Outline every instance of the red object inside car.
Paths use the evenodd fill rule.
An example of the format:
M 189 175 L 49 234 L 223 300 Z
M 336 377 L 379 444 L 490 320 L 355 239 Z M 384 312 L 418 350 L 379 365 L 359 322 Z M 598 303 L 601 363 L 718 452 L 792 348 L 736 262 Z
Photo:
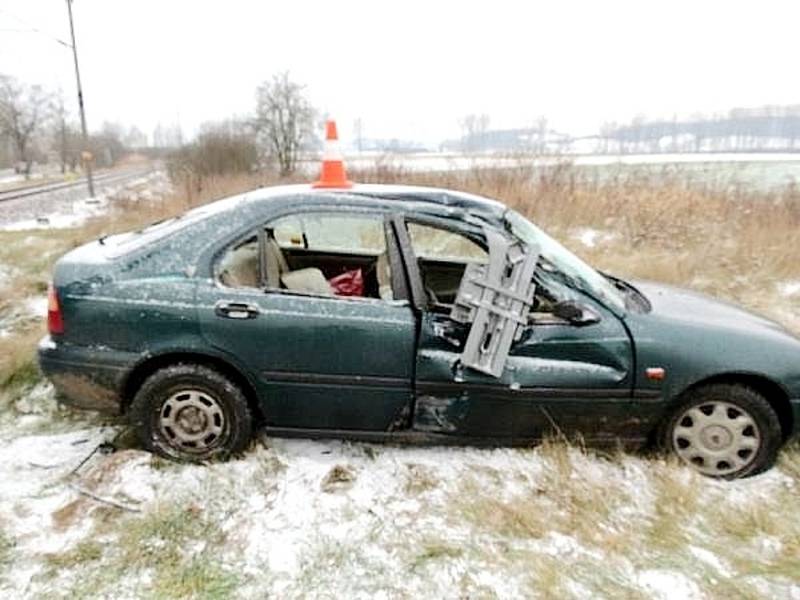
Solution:
M 341 296 L 353 296 L 360 297 L 364 295 L 364 285 L 362 269 L 358 269 L 348 270 L 328 280 L 328 282 L 336 295 Z

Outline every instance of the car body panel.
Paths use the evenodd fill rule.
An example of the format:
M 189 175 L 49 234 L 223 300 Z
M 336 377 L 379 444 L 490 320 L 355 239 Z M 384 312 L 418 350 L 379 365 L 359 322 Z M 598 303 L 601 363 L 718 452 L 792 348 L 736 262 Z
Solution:
M 579 432 L 590 438 L 616 436 L 636 438 L 646 426 L 652 411 L 647 410 L 647 417 L 632 417 L 642 400 L 633 398 L 634 357 L 631 341 L 623 324 L 613 313 L 595 304 L 602 317 L 597 324 L 581 327 L 556 322 L 526 327 L 521 339 L 513 345 L 506 369 L 499 379 L 459 366 L 459 359 L 466 333 L 464 325 L 454 323 L 446 316 L 429 313 L 423 316 L 417 367 L 417 385 L 418 395 L 415 425 L 423 430 L 435 427 L 437 422 L 446 422 L 446 427 L 457 433 L 474 436 L 492 435 L 523 440 L 558 434 L 572 436 Z M 649 397 L 656 400 L 661 395 L 657 392 Z
M 256 378 L 267 424 L 279 427 L 300 427 L 309 421 L 322 428 L 387 430 L 398 414 L 408 410 L 411 399 L 416 321 L 408 302 L 389 302 L 285 294 L 223 288 L 212 282 L 205 282 L 198 289 L 199 317 L 204 338 L 211 345 L 239 358 Z M 255 318 L 239 320 L 222 317 L 215 310 L 215 304 L 225 301 L 249 303 L 259 308 Z
M 688 290 L 653 283 L 635 282 L 636 287 L 645 294 L 652 306 L 649 312 L 638 314 L 632 313 L 626 317 L 626 322 L 636 341 L 638 359 L 642 367 L 639 371 L 636 386 L 640 389 L 661 389 L 667 397 L 674 397 L 681 391 L 706 379 L 725 374 L 741 374 L 765 377 L 781 387 L 790 398 L 800 396 L 800 341 L 778 324 L 734 306 Z M 646 379 L 645 372 L 648 367 L 663 367 L 667 374 L 663 382 L 653 382 Z

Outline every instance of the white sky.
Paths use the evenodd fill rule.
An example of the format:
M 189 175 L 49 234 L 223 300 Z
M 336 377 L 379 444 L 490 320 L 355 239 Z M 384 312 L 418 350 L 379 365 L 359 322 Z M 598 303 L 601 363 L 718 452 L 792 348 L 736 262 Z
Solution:
M 313 103 L 339 120 L 341 138 L 351 137 L 353 118 L 362 117 L 365 135 L 434 141 L 460 134 L 458 120 L 467 113 L 489 113 L 492 127 L 525 126 L 545 114 L 554 128 L 573 133 L 593 133 L 603 121 L 627 121 L 639 114 L 656 117 L 728 110 L 734 106 L 800 103 L 798 32 L 800 1 L 677 0 L 425 1 L 192 0 L 75 0 L 73 6 L 90 129 L 109 119 L 138 125 L 149 135 L 157 122 L 179 122 L 190 134 L 201 122 L 252 111 L 256 84 L 278 71 L 288 69 L 296 80 L 306 84 Z M 63 90 L 74 99 L 74 78 L 70 51 L 44 35 L 14 31 L 34 26 L 68 41 L 68 26 L 65 0 L 0 0 L 0 72 Z

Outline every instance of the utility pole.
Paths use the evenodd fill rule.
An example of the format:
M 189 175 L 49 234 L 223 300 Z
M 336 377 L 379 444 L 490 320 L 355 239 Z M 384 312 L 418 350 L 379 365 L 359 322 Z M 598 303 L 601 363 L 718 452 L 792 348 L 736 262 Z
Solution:
M 80 75 L 74 29 L 72 12 L 71 8 L 72 0 L 66 0 L 69 15 L 70 29 L 76 77 L 78 98 L 83 140 L 86 153 L 89 153 L 89 138 L 87 128 Z M 94 198 L 95 194 L 92 170 L 92 156 L 84 154 L 85 159 L 84 162 L 86 170 L 88 187 L 90 197 Z

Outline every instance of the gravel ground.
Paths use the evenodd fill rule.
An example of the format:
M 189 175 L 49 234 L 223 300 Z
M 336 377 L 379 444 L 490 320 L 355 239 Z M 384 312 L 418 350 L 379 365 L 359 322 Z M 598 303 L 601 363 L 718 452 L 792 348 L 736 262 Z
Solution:
M 102 212 L 107 204 L 116 197 L 127 194 L 140 188 L 159 189 L 167 184 L 165 172 L 158 170 L 149 171 L 138 168 L 120 173 L 121 178 L 115 178 L 107 182 L 99 181 L 96 185 L 96 199 L 89 198 L 86 186 L 82 185 L 4 201 L 0 205 L 0 229 L 23 229 L 47 227 L 72 226 L 79 223 L 88 216 Z

